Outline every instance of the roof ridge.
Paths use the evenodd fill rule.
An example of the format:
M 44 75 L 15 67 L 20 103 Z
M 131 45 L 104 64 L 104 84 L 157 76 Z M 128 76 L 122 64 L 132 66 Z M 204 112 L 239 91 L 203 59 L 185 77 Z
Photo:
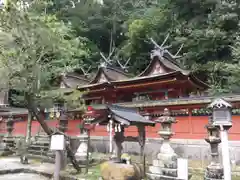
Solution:
M 76 78 L 80 80 L 85 80 L 89 82 L 89 79 L 88 78 L 84 78 L 85 76 L 84 75 L 81 76 L 84 76 L 84 77 L 74 76 L 76 75 L 70 75 L 68 74 L 65 76 L 72 77 Z
M 104 68 L 108 69 L 109 67 L 109 69 L 117 71 L 117 72 L 127 76 L 131 76 L 124 71 L 125 70 L 121 70 L 117 67 L 107 66 Z

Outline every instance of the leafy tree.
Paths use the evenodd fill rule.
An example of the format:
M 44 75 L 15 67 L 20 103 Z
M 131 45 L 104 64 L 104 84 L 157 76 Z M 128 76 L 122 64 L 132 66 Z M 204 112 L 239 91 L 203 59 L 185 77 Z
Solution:
M 0 14 L 0 27 L 1 31 L 0 36 L 0 51 L 1 75 L 6 75 L 7 79 L 5 80 L 9 83 L 9 87 L 24 93 L 24 102 L 29 111 L 39 122 L 46 133 L 50 135 L 52 131 L 45 122 L 38 109 L 39 104 L 38 103 L 41 99 L 40 92 L 43 90 L 49 90 L 51 86 L 51 80 L 60 74 L 60 72 L 68 71 L 79 66 L 88 55 L 88 51 L 78 38 L 73 38 L 69 27 L 62 22 L 57 20 L 56 16 L 46 14 L 46 12 L 39 14 L 39 9 L 44 1 L 34 1 L 28 9 L 24 8 L 20 9 L 13 1 L 9 1 L 1 11 Z M 68 155 L 71 159 L 76 169 L 78 169 L 78 167 L 70 147 L 67 147 Z
M 85 0 L 77 1 L 71 1 L 74 2 L 74 6 L 68 1 L 54 1 L 53 6 L 56 7 L 57 15 L 58 17 L 66 22 L 70 22 L 71 23 L 76 34 L 76 36 L 86 37 L 86 42 L 87 46 L 91 49 L 91 56 L 86 63 L 96 67 L 96 61 L 99 61 L 100 58 L 99 53 L 100 51 L 108 55 L 114 47 L 115 48 L 119 49 L 127 38 L 126 34 L 130 19 L 134 17 L 141 17 L 141 15 L 145 10 L 146 7 L 152 6 L 157 3 L 153 1 L 139 0 L 104 0 L 102 4 L 96 3 L 96 0 Z M 119 51 L 117 54 L 121 54 Z

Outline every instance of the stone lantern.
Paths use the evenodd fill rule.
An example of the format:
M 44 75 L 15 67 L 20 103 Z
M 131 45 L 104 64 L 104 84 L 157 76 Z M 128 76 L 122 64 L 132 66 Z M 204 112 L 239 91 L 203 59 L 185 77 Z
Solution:
M 212 117 L 209 118 L 209 122 L 206 126 L 208 133 L 208 137 L 204 140 L 210 144 L 211 152 L 211 162 L 207 167 L 205 174 L 205 180 L 212 180 L 210 179 L 218 180 L 222 180 L 223 178 L 223 168 L 220 163 L 219 160 L 219 153 L 218 146 L 221 141 L 219 127 L 213 125 Z
M 231 179 L 231 174 L 230 155 L 229 150 L 228 135 L 228 131 L 232 126 L 232 122 L 231 111 L 232 105 L 220 98 L 215 100 L 208 106 L 208 107 L 212 109 L 213 113 L 212 120 L 211 118 L 211 123 L 212 127 L 217 127 L 220 131 L 220 132 L 222 151 L 223 172 L 224 179 L 226 180 Z M 211 154 L 214 154 L 214 158 L 213 156 L 215 167 L 216 165 L 216 153 L 217 146 L 219 142 L 217 135 L 216 128 L 215 128 L 214 132 L 212 129 L 214 128 L 210 128 L 210 132 L 215 136 L 215 141 L 213 138 L 210 142 L 209 140 L 211 147 L 211 151 L 215 151 Z M 219 168 L 220 174 L 221 176 L 221 171 Z M 217 177 L 220 178 L 221 180 L 221 177 Z M 212 133 L 215 132 L 215 134 Z
M 164 110 L 163 116 L 159 118 L 156 122 L 162 123 L 161 124 L 161 128 L 158 134 L 163 138 L 163 142 L 156 160 L 153 160 L 153 165 L 149 167 L 149 173 L 147 173 L 147 176 L 149 180 L 161 180 L 165 178 L 166 179 L 178 179 L 177 176 L 177 155 L 172 148 L 170 144 L 170 139 L 174 134 L 171 128 L 173 123 L 177 123 L 174 117 L 171 117 L 171 115 L 170 111 L 166 108 Z
M 88 162 L 92 160 L 91 155 L 91 153 L 89 151 L 89 131 L 90 131 L 86 126 L 86 124 L 84 120 L 83 121 L 80 125 L 80 132 L 79 139 L 80 143 L 78 148 L 75 154 L 76 160 L 77 158 L 78 163 L 82 164 L 86 164 Z

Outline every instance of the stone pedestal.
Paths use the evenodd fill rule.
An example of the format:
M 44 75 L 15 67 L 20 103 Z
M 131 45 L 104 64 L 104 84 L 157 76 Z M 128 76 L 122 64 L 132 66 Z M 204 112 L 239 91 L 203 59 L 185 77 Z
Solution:
M 163 116 L 159 118 L 156 122 L 160 122 L 161 124 L 161 128 L 159 132 L 158 133 L 163 139 L 163 143 L 160 149 L 160 153 L 157 155 L 157 159 L 153 160 L 153 165 L 149 167 L 149 171 L 147 174 L 147 178 L 150 180 L 176 180 L 178 175 L 177 174 L 177 158 L 178 158 L 176 154 L 170 145 L 169 141 L 173 134 L 174 134 L 171 129 L 172 123 L 176 122 L 175 118 L 171 117 L 168 109 L 164 109 L 164 111 Z
M 89 154 L 89 156 L 87 156 L 88 150 L 88 137 L 87 132 L 82 132 L 84 133 L 80 135 L 80 144 L 75 155 L 76 158 L 79 163 L 84 163 L 84 165 L 87 160 L 88 157 L 90 161 L 92 160 L 90 151 Z
M 14 138 L 11 136 L 5 136 L 3 139 L 3 141 L 1 149 L 1 155 L 4 156 L 10 155 L 14 153 Z
M 204 179 L 207 180 L 223 180 L 223 168 L 220 163 L 219 160 L 219 155 L 218 146 L 221 141 L 219 134 L 219 128 L 210 124 L 206 126 L 206 127 L 208 131 L 209 137 L 205 139 L 210 145 L 211 151 L 211 157 L 212 155 L 211 163 L 208 165 L 206 170 Z
M 12 116 L 11 118 L 10 116 L 6 123 L 7 129 L 7 134 L 8 135 L 4 136 L 3 140 L 2 151 L 2 155 L 9 155 L 14 153 L 14 137 L 13 139 L 12 134 L 14 123 Z

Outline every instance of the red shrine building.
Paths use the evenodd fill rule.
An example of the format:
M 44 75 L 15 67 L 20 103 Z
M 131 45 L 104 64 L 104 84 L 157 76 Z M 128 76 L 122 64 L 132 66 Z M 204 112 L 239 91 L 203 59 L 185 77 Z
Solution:
M 203 140 L 207 135 L 207 131 L 205 128 L 208 122 L 208 118 L 211 113 L 206 107 L 214 98 L 207 95 L 206 91 L 209 87 L 206 83 L 202 81 L 191 72 L 183 69 L 176 61 L 177 55 L 174 55 L 166 49 L 157 46 L 151 53 L 149 64 L 143 72 L 135 76 L 130 75 L 122 64 L 113 62 L 109 59 L 103 57 L 104 61 L 99 66 L 97 71 L 91 77 L 82 70 L 63 75 L 61 79 L 60 88 L 65 89 L 77 89 L 82 92 L 85 92 L 82 97 L 85 101 L 86 105 L 93 111 L 101 114 L 108 105 L 116 105 L 124 107 L 129 107 L 138 109 L 139 113 L 147 119 L 153 121 L 158 117 L 162 115 L 164 108 L 168 108 L 171 111 L 172 115 L 176 117 L 177 123 L 173 125 L 173 130 L 175 134 L 172 139 L 199 139 Z M 1 116 L 0 129 L 1 134 L 6 133 L 4 119 L 9 118 L 9 114 L 15 119 L 13 135 L 26 135 L 27 123 L 27 111 L 23 109 L 7 107 L 1 108 L 0 115 Z M 233 105 L 232 116 L 233 125 L 229 132 L 229 136 L 230 140 L 240 140 L 240 134 L 239 130 L 240 124 L 240 117 L 238 108 L 240 104 L 240 95 L 229 95 L 222 97 L 227 101 Z M 80 132 L 79 125 L 83 118 L 83 113 L 77 110 L 70 111 L 66 133 L 71 136 L 78 136 Z M 59 123 L 59 111 L 57 107 L 46 112 L 46 121 L 52 127 L 57 127 Z M 91 137 L 103 137 L 108 135 L 106 126 L 97 124 L 91 131 Z M 153 127 L 146 127 L 146 137 L 150 139 L 159 137 L 157 133 L 160 125 L 157 124 Z M 125 129 L 125 136 L 137 136 L 138 132 L 137 128 L 132 126 Z M 36 134 L 39 130 L 39 123 L 33 119 L 32 124 L 32 135 Z

